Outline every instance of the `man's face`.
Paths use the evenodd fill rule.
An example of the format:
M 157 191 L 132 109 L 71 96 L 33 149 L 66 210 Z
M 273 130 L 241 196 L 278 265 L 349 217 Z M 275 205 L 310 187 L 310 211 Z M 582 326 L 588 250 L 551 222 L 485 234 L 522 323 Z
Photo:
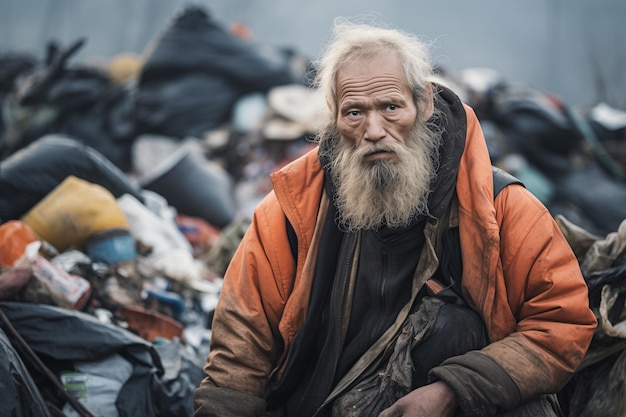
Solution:
M 331 152 L 331 174 L 336 188 L 335 203 L 338 209 L 339 221 L 345 230 L 352 231 L 377 228 L 383 225 L 394 227 L 406 225 L 417 215 L 427 214 L 431 180 L 434 175 L 433 161 L 437 160 L 440 136 L 430 131 L 419 115 L 399 61 L 388 53 L 378 57 L 358 60 L 343 65 L 337 76 L 337 95 L 338 111 L 336 127 L 339 138 L 334 142 Z
M 397 162 L 397 156 L 392 150 L 387 148 L 386 143 L 404 143 L 416 121 L 417 109 L 403 69 L 397 57 L 392 54 L 384 53 L 357 59 L 344 64 L 337 73 L 337 127 L 341 136 L 357 149 L 368 149 L 363 156 L 363 162 L 368 163 L 383 160 L 389 162 Z

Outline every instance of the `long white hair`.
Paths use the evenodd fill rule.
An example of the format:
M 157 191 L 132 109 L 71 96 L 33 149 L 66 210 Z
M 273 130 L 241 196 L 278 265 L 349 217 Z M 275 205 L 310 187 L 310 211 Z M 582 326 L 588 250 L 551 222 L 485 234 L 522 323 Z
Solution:
M 334 23 L 333 35 L 325 52 L 316 64 L 316 70 L 315 85 L 326 100 L 330 110 L 328 116 L 332 119 L 337 117 L 336 88 L 336 76 L 340 67 L 347 62 L 366 56 L 376 55 L 384 52 L 396 54 L 404 69 L 406 77 L 418 110 L 422 109 L 427 105 L 422 101 L 432 97 L 428 93 L 430 82 L 434 77 L 434 71 L 429 58 L 427 44 L 411 34 L 395 29 L 374 26 L 369 24 L 353 23 L 344 18 L 337 18 Z

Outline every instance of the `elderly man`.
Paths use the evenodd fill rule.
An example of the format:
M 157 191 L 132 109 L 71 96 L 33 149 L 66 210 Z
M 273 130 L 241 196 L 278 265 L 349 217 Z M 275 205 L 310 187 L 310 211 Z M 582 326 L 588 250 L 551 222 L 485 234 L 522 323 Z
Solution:
M 425 45 L 412 36 L 396 30 L 346 23 L 336 24 L 334 36 L 317 71 L 318 88 L 325 94 L 330 111 L 326 127 L 318 134 L 319 148 L 272 175 L 274 189 L 257 208 L 249 228 L 228 268 L 212 328 L 211 350 L 205 368 L 206 377 L 195 393 L 196 416 L 427 416 L 558 415 L 555 393 L 564 386 L 584 357 L 597 322 L 588 306 L 587 288 L 573 254 L 546 208 L 520 184 L 508 185 L 494 197 L 494 176 L 485 142 L 475 113 L 451 91 L 434 83 Z

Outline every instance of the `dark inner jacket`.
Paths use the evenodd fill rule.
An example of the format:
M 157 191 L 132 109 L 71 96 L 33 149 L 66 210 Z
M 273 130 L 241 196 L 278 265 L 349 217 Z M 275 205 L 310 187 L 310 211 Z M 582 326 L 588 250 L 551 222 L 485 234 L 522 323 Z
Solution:
M 440 87 L 435 97 L 435 105 L 439 113 L 428 122 L 437 124 L 442 133 L 437 175 L 431 187 L 432 192 L 429 198 L 429 218 L 422 216 L 415 219 L 407 227 L 399 228 L 382 227 L 362 233 L 358 270 L 353 299 L 357 301 L 353 304 L 347 333 L 343 344 L 340 337 L 342 317 L 337 305 L 342 306 L 344 300 L 335 298 L 344 293 L 343 283 L 334 279 L 338 274 L 347 273 L 354 254 L 350 253 L 351 243 L 355 236 L 341 231 L 336 222 L 337 210 L 333 203 L 334 188 L 328 172 L 328 161 L 319 159 L 325 171 L 325 188 L 331 202 L 324 224 L 307 317 L 303 326 L 295 337 L 284 373 L 280 379 L 270 381 L 267 394 L 268 410 L 285 405 L 289 415 L 312 416 L 324 401 L 334 386 L 356 361 L 384 332 L 394 321 L 399 311 L 406 303 L 411 292 L 412 279 L 424 241 L 423 232 L 425 222 L 437 219 L 445 213 L 454 194 L 458 165 L 465 146 L 466 116 L 460 100 L 450 90 Z M 459 276 L 450 271 L 442 272 L 447 264 L 444 258 L 437 273 L 445 284 L 450 284 L 449 276 Z

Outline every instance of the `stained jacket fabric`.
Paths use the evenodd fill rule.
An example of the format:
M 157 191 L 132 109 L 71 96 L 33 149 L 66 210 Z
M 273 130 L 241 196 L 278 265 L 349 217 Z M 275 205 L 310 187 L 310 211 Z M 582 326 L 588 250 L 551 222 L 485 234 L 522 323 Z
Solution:
M 491 343 L 485 348 L 449 359 L 431 372 L 431 379 L 443 379 L 456 392 L 461 410 L 468 416 L 489 416 L 518 405 L 542 393 L 556 392 L 564 386 L 582 360 L 591 340 L 596 321 L 588 306 L 587 289 L 575 257 L 547 209 L 523 187 L 514 184 L 501 191 L 494 202 L 491 162 L 479 123 L 472 109 L 463 105 L 466 116 L 465 147 L 458 169 L 456 184 L 458 220 L 463 267 L 462 283 L 465 300 L 485 321 Z M 295 336 L 305 320 L 312 284 L 321 226 L 328 202 L 324 192 L 324 173 L 316 149 L 272 175 L 274 189 L 260 204 L 226 274 L 214 321 L 210 352 L 205 369 L 206 376 L 195 395 L 196 416 L 232 415 L 225 410 L 237 408 L 238 415 L 261 416 L 264 411 L 263 395 L 270 375 L 280 378 Z M 294 263 L 287 236 L 286 217 L 297 235 L 298 253 Z M 450 99 L 449 105 L 461 105 L 455 97 Z M 435 239 L 427 236 L 427 244 Z

